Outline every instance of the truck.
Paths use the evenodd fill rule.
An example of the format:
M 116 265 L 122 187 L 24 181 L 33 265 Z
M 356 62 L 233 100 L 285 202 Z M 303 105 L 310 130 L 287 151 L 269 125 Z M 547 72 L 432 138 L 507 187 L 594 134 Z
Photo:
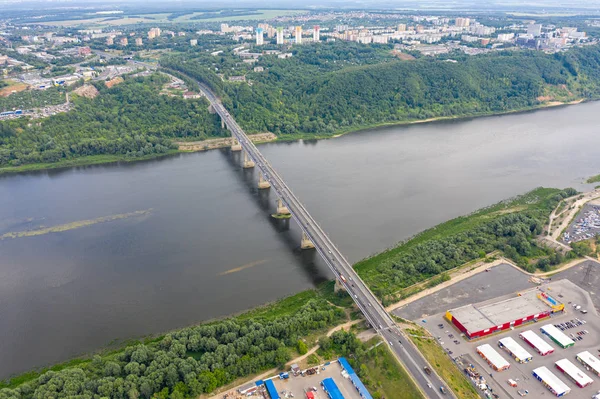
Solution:
M 423 368 L 426 374 L 427 373 L 429 375 L 431 375 L 432 371 L 431 370 L 428 366 L 426 366 Z
M 279 374 L 279 376 L 280 380 L 287 379 L 289 379 L 289 373 L 287 372 L 283 372 Z
M 342 275 L 340 273 L 340 278 L 345 284 L 346 282 L 346 278 Z

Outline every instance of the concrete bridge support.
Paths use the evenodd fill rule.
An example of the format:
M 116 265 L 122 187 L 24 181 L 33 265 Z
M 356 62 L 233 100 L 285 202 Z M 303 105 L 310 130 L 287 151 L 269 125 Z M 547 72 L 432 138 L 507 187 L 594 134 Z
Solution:
M 241 145 L 235 137 L 232 137 L 232 144 L 230 148 L 232 152 L 237 152 L 242 150 L 242 146 Z
M 284 205 L 282 200 L 279 198 L 278 197 L 277 204 L 277 214 L 280 215 L 289 215 L 290 213 L 289 209 Z
M 246 151 L 243 151 L 243 168 L 246 169 L 252 168 L 255 167 L 255 163 L 254 162 L 248 155 Z
M 339 280 L 340 279 L 336 279 L 335 282 L 334 288 L 334 292 L 338 292 L 340 290 L 345 290 L 344 286 L 343 286 Z
M 306 235 L 303 230 L 302 234 L 301 243 L 301 249 L 305 250 L 308 249 L 314 249 L 315 247 L 313 243 L 307 235 Z
M 226 126 L 224 121 L 221 117 L 221 128 L 224 129 L 226 128 Z
M 271 185 L 264 177 L 262 173 L 262 172 L 259 171 L 259 178 L 258 185 L 258 189 L 267 189 L 271 187 Z

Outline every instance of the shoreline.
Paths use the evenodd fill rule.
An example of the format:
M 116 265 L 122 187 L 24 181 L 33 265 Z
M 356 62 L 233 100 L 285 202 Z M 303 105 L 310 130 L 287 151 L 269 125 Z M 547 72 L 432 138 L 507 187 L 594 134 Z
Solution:
M 597 100 L 581 98 L 567 102 L 552 101 L 532 107 L 495 113 L 460 116 L 445 116 L 435 117 L 419 120 L 412 120 L 392 122 L 384 122 L 367 125 L 356 126 L 330 134 L 312 134 L 302 133 L 286 136 L 277 136 L 272 133 L 261 133 L 249 134 L 250 138 L 257 137 L 251 141 L 257 144 L 298 141 L 303 140 L 318 140 L 338 138 L 350 134 L 390 127 L 395 127 L 438 122 L 459 121 L 479 118 L 501 116 L 531 112 L 580 104 Z M 96 155 L 71 159 L 55 163 L 38 163 L 0 168 L 0 176 L 11 175 L 32 172 L 39 172 L 97 165 L 117 164 L 121 162 L 130 163 L 152 160 L 180 154 L 206 151 L 231 146 L 230 137 L 209 139 L 201 141 L 189 142 L 173 141 L 180 147 L 176 150 L 172 150 L 161 154 L 153 154 L 138 158 L 130 158 L 120 155 Z
M 147 344 L 161 340 L 166 334 L 194 326 L 206 325 L 231 318 L 242 320 L 253 318 L 267 318 L 276 317 L 280 314 L 292 311 L 301 303 L 320 298 L 329 302 L 335 306 L 345 308 L 355 306 L 332 300 L 334 280 L 329 280 L 314 287 L 290 294 L 254 307 L 249 307 L 239 311 L 219 316 L 163 331 L 140 336 L 114 339 L 102 347 L 76 355 L 62 362 L 38 366 L 24 372 L 17 372 L 5 377 L 0 377 L 0 388 L 13 388 L 24 382 L 37 378 L 41 374 L 50 370 L 57 371 L 80 364 L 90 362 L 94 355 L 104 355 L 119 352 L 128 346 L 140 343 Z M 523 273 L 534 276 L 549 276 L 563 271 L 580 263 L 586 259 L 575 259 L 548 272 L 540 273 L 528 273 L 500 254 L 490 253 L 485 256 L 499 255 L 499 259 L 487 264 L 484 259 L 478 259 L 466 262 L 446 272 L 452 274 L 450 279 L 434 286 L 428 288 L 427 284 L 433 277 L 419 281 L 406 289 L 419 285 L 424 288 L 386 306 L 386 310 L 393 309 L 416 300 L 421 296 L 435 292 L 447 286 L 452 285 L 472 275 L 501 263 L 506 263 Z M 354 263 L 352 267 L 356 270 L 358 265 L 369 259 L 374 259 L 391 249 L 389 249 Z M 418 239 L 426 230 L 414 236 L 405 243 L 398 243 L 393 249 L 405 245 L 412 240 Z M 436 226 L 428 230 L 435 230 L 452 219 Z M 465 217 L 471 217 L 483 211 L 478 210 Z

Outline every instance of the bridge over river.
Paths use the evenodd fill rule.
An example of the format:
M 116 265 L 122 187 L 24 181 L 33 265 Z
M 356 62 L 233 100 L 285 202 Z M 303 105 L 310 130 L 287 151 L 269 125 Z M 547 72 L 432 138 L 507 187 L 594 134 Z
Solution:
M 236 141 L 233 148 L 244 151 L 244 168 L 257 167 L 260 173 L 259 188 L 272 188 L 279 197 L 279 209 L 290 213 L 292 217 L 299 225 L 303 233 L 303 246 L 315 248 L 323 258 L 336 277 L 338 282 L 350 295 L 368 322 L 385 340 L 394 354 L 411 374 L 421 387 L 422 391 L 429 397 L 440 397 L 455 396 L 450 392 L 446 395 L 442 395 L 439 388 L 445 385 L 435 373 L 428 375 L 423 372 L 427 362 L 408 338 L 404 335 L 379 301 L 357 274 L 351 265 L 313 218 L 287 185 L 283 179 L 260 152 L 210 89 L 203 84 L 199 82 L 201 89 L 209 101 L 213 110 L 220 116 L 223 125 L 227 127 Z

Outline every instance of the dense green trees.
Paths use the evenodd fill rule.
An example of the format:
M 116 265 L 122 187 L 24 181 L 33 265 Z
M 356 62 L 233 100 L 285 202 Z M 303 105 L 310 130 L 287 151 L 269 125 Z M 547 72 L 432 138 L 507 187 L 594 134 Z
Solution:
M 479 212 L 471 216 L 462 217 L 423 233 L 429 238 L 423 240 L 419 235 L 398 247 L 359 264 L 357 270 L 373 291 L 386 303 L 396 301 L 398 290 L 461 265 L 496 250 L 500 250 L 509 258 L 528 271 L 535 271 L 536 267 L 545 270 L 563 261 L 562 255 L 548 248 L 539 246 L 534 239 L 541 233 L 551 211 L 564 198 L 576 194 L 575 190 L 567 189 L 559 192 L 553 192 L 546 197 L 535 196 L 535 203 L 530 198 L 519 203 L 529 204 L 522 209 L 523 205 L 508 208 L 508 213 L 497 206 Z M 544 192 L 540 189 L 535 191 Z
M 0 389 L 0 399 L 95 398 L 127 399 L 134 398 L 188 398 L 207 393 L 240 377 L 285 364 L 290 358 L 289 348 L 295 347 L 300 337 L 328 327 L 344 319 L 345 312 L 320 299 L 310 301 L 293 314 L 269 321 L 258 318 L 244 319 L 229 319 L 210 324 L 192 327 L 171 333 L 155 343 L 130 346 L 120 352 L 102 357 L 98 355 L 85 364 L 60 371 L 48 371 L 36 379 L 20 385 L 14 389 Z
M 29 119 L 23 118 L 0 123 L 0 166 L 15 166 L 43 162 L 55 162 L 90 155 L 114 154 L 132 158 L 166 152 L 173 148 L 172 139 L 203 139 L 216 136 L 225 136 L 215 115 L 210 115 L 207 109 L 208 104 L 204 99 L 190 100 L 159 95 L 159 89 L 169 80 L 163 75 L 156 74 L 146 78 L 128 78 L 125 83 L 109 89 L 102 83 L 97 84 L 101 94 L 94 99 L 79 98 L 74 100 L 75 106 L 74 110 L 30 123 Z
M 389 46 L 374 47 L 347 43 L 323 43 L 315 46 L 303 46 L 294 50 L 294 58 L 282 60 L 272 56 L 263 56 L 258 63 L 268 69 L 263 73 L 246 72 L 251 85 L 223 82 L 217 77 L 215 69 L 228 73 L 235 61 L 233 57 L 221 57 L 221 62 L 201 56 L 197 61 L 173 57 L 165 61 L 171 68 L 180 70 L 206 82 L 218 93 L 243 127 L 252 132 L 271 131 L 280 135 L 300 133 L 329 134 L 362 126 L 441 117 L 474 116 L 532 108 L 540 104 L 540 97 L 550 94 L 556 99 L 565 100 L 579 97 L 594 98 L 600 95 L 600 48 L 596 46 L 574 49 L 564 53 L 550 55 L 536 51 L 505 51 L 478 56 L 452 55 L 444 59 L 425 57 L 412 61 L 399 61 L 389 56 Z

